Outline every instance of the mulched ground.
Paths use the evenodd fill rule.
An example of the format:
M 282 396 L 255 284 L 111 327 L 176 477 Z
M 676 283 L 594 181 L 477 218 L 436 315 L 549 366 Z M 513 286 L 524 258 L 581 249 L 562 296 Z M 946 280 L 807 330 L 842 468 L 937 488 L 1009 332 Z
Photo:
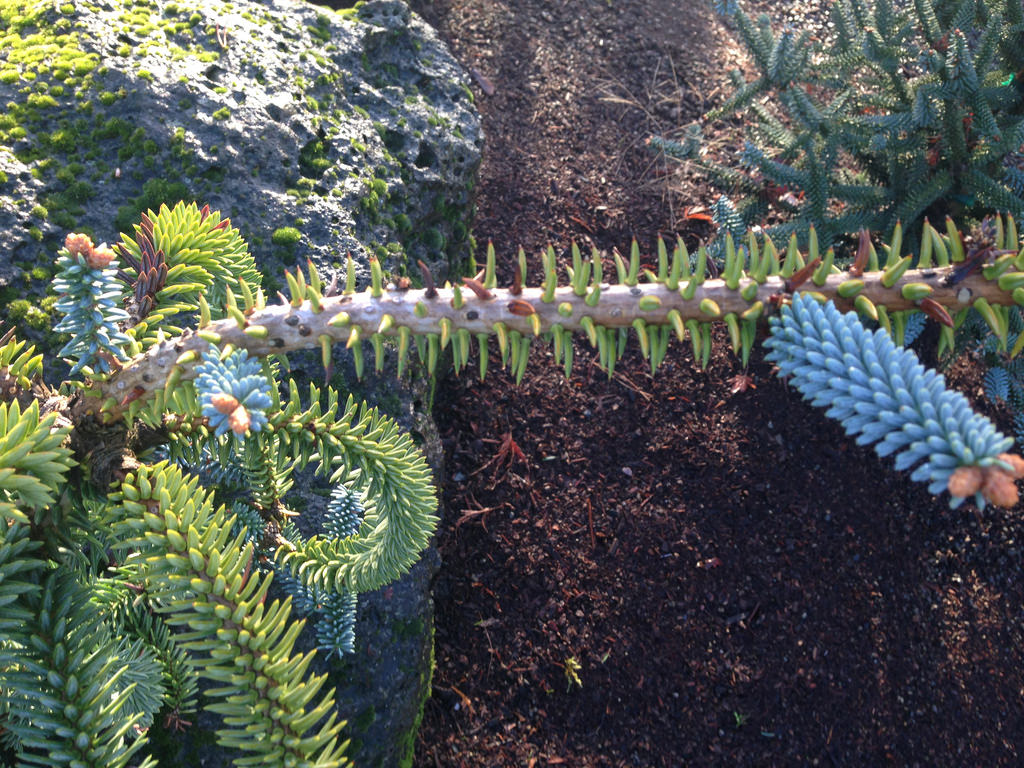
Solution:
M 637 351 L 621 363 L 610 382 L 586 342 L 577 342 L 574 375 L 567 382 L 545 351 L 536 351 L 521 387 L 496 368 L 482 385 L 466 373 L 440 386 L 436 411 L 446 449 L 445 516 L 438 541 L 444 562 L 437 584 L 437 668 L 416 755 L 421 768 L 495 766 L 1012 766 L 1024 763 L 1024 599 L 1021 509 L 953 510 L 851 440 L 785 386 L 755 352 L 745 390 L 740 368 L 720 334 L 709 369 L 701 372 L 681 344 L 653 379 Z M 487 137 L 475 232 L 481 243 L 493 238 L 508 282 L 516 246 L 533 255 L 549 243 L 625 250 L 634 234 L 647 251 L 659 232 L 697 242 L 710 234 L 702 221 L 684 217 L 684 207 L 710 204 L 716 194 L 693 174 L 671 170 L 645 150 L 645 137 L 679 128 L 725 97 L 727 69 L 743 62 L 733 38 L 703 3 L 653 0 L 416 0 L 410 5 L 439 29 L 473 77 Z M 976 367 L 963 359 L 950 379 L 983 408 Z M 720 148 L 738 136 L 736 121 L 717 126 Z M 808 13 L 781 1 L 774 4 L 789 13 Z

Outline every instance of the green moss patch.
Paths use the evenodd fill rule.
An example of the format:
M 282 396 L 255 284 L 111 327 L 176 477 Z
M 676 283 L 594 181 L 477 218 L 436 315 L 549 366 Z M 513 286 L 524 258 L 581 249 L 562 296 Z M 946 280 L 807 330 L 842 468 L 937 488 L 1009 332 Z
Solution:
M 310 178 L 320 178 L 333 163 L 327 156 L 330 142 L 323 138 L 316 138 L 306 143 L 301 149 L 299 155 L 299 168 L 303 175 Z
M 275 245 L 284 246 L 289 246 L 298 242 L 301 238 L 301 233 L 296 227 L 281 227 L 274 231 L 271 236 L 271 240 Z

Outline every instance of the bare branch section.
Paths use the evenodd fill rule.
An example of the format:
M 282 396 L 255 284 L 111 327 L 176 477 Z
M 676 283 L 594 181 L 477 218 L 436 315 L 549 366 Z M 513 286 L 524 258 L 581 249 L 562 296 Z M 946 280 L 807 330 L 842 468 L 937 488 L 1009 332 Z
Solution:
M 809 281 L 800 287 L 779 276 L 767 276 L 761 284 L 744 277 L 732 289 L 721 279 L 706 280 L 698 285 L 686 282 L 673 289 L 661 282 L 554 288 L 490 289 L 491 299 L 454 287 L 420 290 L 376 290 L 270 306 L 256 306 L 154 346 L 97 386 L 105 398 L 112 398 L 120 405 L 105 408 L 112 417 L 123 413 L 125 401 L 148 399 L 177 367 L 176 378 L 192 379 L 195 365 L 212 342 L 246 349 L 252 355 L 261 356 L 343 342 L 355 345 L 366 339 L 402 336 L 439 336 L 442 348 L 450 337 L 462 329 L 475 336 L 517 332 L 528 338 L 559 331 L 574 332 L 593 326 L 608 328 L 631 328 L 638 320 L 647 325 L 672 325 L 680 335 L 686 321 L 709 322 L 735 317 L 747 320 L 766 318 L 797 289 L 834 301 L 841 310 L 878 306 L 890 312 L 922 308 L 925 300 L 956 313 L 981 299 L 991 305 L 1014 305 L 1012 294 L 978 272 L 959 278 L 953 266 L 918 270 L 908 270 L 887 288 L 883 283 L 884 271 L 865 273 L 853 279 L 848 273 L 829 274 L 820 286 Z

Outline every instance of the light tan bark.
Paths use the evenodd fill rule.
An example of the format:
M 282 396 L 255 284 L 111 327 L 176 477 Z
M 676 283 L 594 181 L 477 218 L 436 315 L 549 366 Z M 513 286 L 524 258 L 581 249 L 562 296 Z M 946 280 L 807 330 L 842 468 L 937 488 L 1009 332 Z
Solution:
M 669 313 L 676 309 L 683 320 L 713 321 L 731 313 L 740 315 L 761 301 L 765 318 L 777 310 L 778 301 L 787 297 L 785 278 L 771 276 L 760 285 L 749 302 L 741 296 L 742 289 L 753 282 L 745 277 L 733 291 L 720 279 L 707 280 L 697 287 L 692 299 L 683 299 L 684 281 L 676 291 L 659 282 L 634 285 L 602 285 L 596 306 L 590 307 L 568 285 L 555 290 L 554 301 L 544 302 L 542 288 L 525 288 L 515 295 L 508 289 L 491 289 L 492 298 L 481 299 L 467 288 L 461 288 L 462 304 L 456 309 L 454 289 L 442 288 L 430 299 L 426 290 L 387 290 L 375 299 L 370 291 L 319 299 L 319 313 L 307 299 L 298 306 L 287 304 L 254 308 L 246 315 L 244 328 L 230 317 L 210 323 L 201 335 L 192 331 L 157 345 L 124 365 L 123 369 L 98 386 L 104 396 L 121 402 L 128 397 L 145 399 L 162 386 L 181 355 L 192 351 L 197 360 L 179 362 L 181 379 L 193 378 L 195 363 L 210 344 L 202 336 L 244 349 L 257 356 L 318 347 L 322 335 L 333 343 L 348 341 L 355 327 L 362 341 L 383 330 L 385 336 L 397 336 L 401 327 L 409 328 L 413 335 L 441 334 L 446 320 L 451 334 L 462 328 L 473 334 L 494 334 L 497 323 L 524 334 L 547 333 L 557 324 L 567 331 L 581 331 L 581 318 L 588 317 L 598 326 L 629 328 L 637 318 L 655 326 L 670 323 Z M 903 298 L 901 288 L 908 283 L 925 283 L 933 289 L 930 297 L 953 314 L 983 296 L 990 304 L 1013 305 L 1011 294 L 976 273 L 951 286 L 952 267 L 907 271 L 890 289 L 881 284 L 882 272 L 864 273 L 862 295 L 891 312 L 916 308 L 915 302 Z M 818 292 L 844 310 L 853 309 L 853 300 L 838 297 L 837 286 L 851 278 L 846 272 L 830 275 L 822 287 L 806 281 L 798 290 Z M 720 311 L 718 317 L 700 308 L 706 298 L 714 302 Z M 344 312 L 348 321 L 338 323 Z

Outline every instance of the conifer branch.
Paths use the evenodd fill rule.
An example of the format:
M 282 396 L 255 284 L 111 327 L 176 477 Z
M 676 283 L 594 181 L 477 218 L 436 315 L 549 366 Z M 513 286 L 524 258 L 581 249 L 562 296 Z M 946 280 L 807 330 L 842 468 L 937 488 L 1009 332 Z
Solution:
M 245 535 L 231 536 L 233 519 L 226 519 L 222 507 L 215 510 L 208 491 L 199 488 L 197 479 L 185 480 L 179 469 L 162 464 L 142 468 L 126 480 L 113 500 L 125 509 L 123 527 L 129 535 L 123 546 L 136 552 L 128 557 L 126 565 L 168 614 L 167 624 L 186 626 L 189 631 L 176 640 L 187 650 L 206 657 L 208 662 L 197 666 L 198 672 L 221 686 L 206 694 L 220 700 L 207 708 L 224 715 L 226 728 L 217 733 L 221 744 L 254 753 L 265 763 L 337 768 L 345 763 L 337 736 L 341 726 L 333 712 L 333 691 L 317 698 L 326 677 L 306 675 L 314 653 L 292 655 L 292 649 L 304 622 L 289 622 L 290 601 L 264 604 L 271 577 L 262 577 L 251 568 L 252 544 L 243 544 Z M 306 734 L 320 722 L 314 735 Z
M 719 269 L 703 247 L 692 257 L 681 242 L 643 259 L 635 242 L 627 257 L 571 249 L 567 283 L 560 285 L 553 248 L 543 253 L 539 287 L 523 287 L 526 259 L 521 252 L 512 288 L 498 289 L 493 247 L 480 274 L 439 288 L 425 269 L 423 291 L 385 285 L 381 265 L 372 260 L 369 288 L 357 294 L 352 260 L 341 296 L 313 270 L 286 275 L 290 296 L 269 307 L 237 234 L 205 209 L 181 206 L 146 217 L 137 242 L 121 248 L 133 280 L 131 324 L 122 328 L 113 312 L 87 322 L 87 300 L 110 308 L 112 297 L 91 283 L 107 254 L 94 248 L 63 259 L 69 290 L 77 284 L 81 300 L 67 303 L 71 325 L 98 333 L 79 340 L 75 356 L 89 378 L 75 397 L 52 397 L 38 386 L 40 359 L 7 336 L 0 338 L 0 512 L 9 522 L 0 528 L 0 624 L 11 641 L 0 646 L 3 724 L 20 742 L 15 749 L 44 750 L 52 764 L 124 765 L 146 737 L 140 731 L 163 703 L 174 708 L 173 728 L 190 705 L 190 685 L 163 687 L 162 674 L 179 674 L 184 651 L 199 672 L 218 683 L 209 710 L 225 715 L 219 742 L 249 753 L 238 764 L 337 766 L 345 764 L 331 694 L 322 694 L 323 677 L 306 675 L 312 654 L 292 654 L 301 623 L 291 621 L 289 600 L 265 604 L 271 567 L 293 596 L 323 603 L 317 641 L 333 653 L 351 650 L 355 595 L 407 573 L 435 531 L 437 499 L 423 454 L 393 420 L 327 386 L 302 397 L 294 381 L 280 389 L 275 354 L 318 347 L 326 369 L 337 342 L 349 347 L 361 375 L 365 340 L 381 366 L 385 339 L 395 340 L 400 370 L 414 347 L 432 374 L 447 347 L 458 370 L 479 347 L 481 376 L 487 371 L 489 336 L 496 336 L 502 360 L 521 379 L 533 341 L 549 341 L 570 375 L 574 332 L 584 332 L 610 375 L 631 331 L 653 371 L 665 357 L 670 335 L 690 339 L 696 360 L 708 364 L 711 322 L 726 325 L 733 348 L 746 362 L 760 321 L 772 319 L 771 358 L 794 385 L 884 455 L 954 498 L 1013 505 L 1024 460 L 1003 453 L 1009 442 L 897 346 L 912 315 L 923 312 L 941 324 L 940 350 L 972 306 L 1011 357 L 1024 347 L 1010 308 L 1024 303 L 1024 255 L 1012 217 L 987 221 L 966 240 L 949 220 L 943 233 L 925 223 L 918 253 L 904 253 L 901 226 L 876 250 L 865 231 L 851 267 L 842 271 L 811 229 L 805 253 L 792 237 L 784 251 L 748 232 L 742 246 L 726 235 Z M 237 520 L 199 482 L 163 461 L 147 467 L 132 452 L 141 425 L 169 442 L 169 457 L 234 465 L 251 483 Z M 292 470 L 312 463 L 338 485 L 323 533 L 306 539 L 284 520 Z M 127 621 L 111 607 L 137 590 L 164 622 Z M 162 285 L 195 292 L 195 306 L 166 303 Z M 834 306 L 855 309 L 882 328 L 870 336 L 854 314 L 839 315 Z M 174 248 L 187 240 L 202 257 L 197 263 Z M 71 493 L 64 476 L 82 462 Z M 188 628 L 171 640 L 161 631 L 175 625 Z M 116 577 L 96 579 L 97 572 L 114 565 Z M 117 471 L 96 473 L 104 460 Z M 65 405 L 40 407 L 42 397 Z
M 150 398 L 168 383 L 193 379 L 196 365 L 212 344 L 245 350 L 257 357 L 340 343 L 358 347 L 361 340 L 397 339 L 401 355 L 415 337 L 431 340 L 429 350 L 443 350 L 451 343 L 460 346 L 459 333 L 475 338 L 497 335 L 503 348 L 512 333 L 523 339 L 585 331 L 596 346 L 596 329 L 633 329 L 650 326 L 673 328 L 680 340 L 691 323 L 755 321 L 768 317 L 797 287 L 823 300 L 833 300 L 841 310 L 856 309 L 877 320 L 877 306 L 890 313 L 925 308 L 943 307 L 951 315 L 980 302 L 990 306 L 1015 306 L 1014 289 L 1024 287 L 1024 257 L 1000 263 L 1001 274 L 966 270 L 945 256 L 945 266 L 909 269 L 911 256 L 905 255 L 883 268 L 857 275 L 819 267 L 801 278 L 807 282 L 794 286 L 793 277 L 809 260 L 792 248 L 782 260 L 767 253 L 755 263 L 741 263 L 743 250 L 733 249 L 720 278 L 707 279 L 679 263 L 688 257 L 677 249 L 675 262 L 660 275 L 648 273 L 649 282 L 617 285 L 601 282 L 581 283 L 577 276 L 572 283 L 554 288 L 553 274 L 541 288 L 489 288 L 487 299 L 455 286 L 414 290 L 369 288 L 363 292 L 325 298 L 307 283 L 298 298 L 279 305 L 233 308 L 228 317 L 154 346 L 97 386 L 106 402 L 103 410 L 113 418 Z M 127 393 L 136 393 L 125 403 Z
M 703 119 L 707 121 L 746 111 L 747 135 L 757 146 L 743 152 L 744 171 L 723 165 L 699 151 L 699 128 L 687 131 L 684 143 L 651 140 L 651 147 L 704 169 L 723 191 L 738 197 L 736 206 L 748 226 L 763 224 L 766 205 L 776 206 L 790 220 L 767 228 L 774 237 L 795 231 L 804 243 L 811 224 L 825 246 L 861 228 L 888 231 L 900 220 L 914 230 L 933 204 L 979 217 L 998 210 L 1020 216 L 1024 202 L 1013 168 L 1018 164 L 1023 100 L 1019 80 L 1024 63 L 1019 42 L 1021 9 L 1018 1 L 944 2 L 917 0 L 912 4 L 878 0 L 838 0 L 829 4 L 835 40 L 826 45 L 784 27 L 775 33 L 767 16 L 750 17 L 738 1 L 715 3 L 719 12 L 728 15 L 757 68 L 750 82 L 733 72 L 730 76 L 736 91 Z M 872 189 L 883 199 L 867 203 L 865 199 Z M 801 204 L 783 204 L 782 195 Z
M 124 768 L 144 743 L 134 736 L 133 727 L 143 715 L 129 708 L 131 688 L 122 688 L 118 683 L 130 664 L 117 651 L 117 645 L 103 625 L 101 613 L 89 600 L 88 591 L 75 581 L 71 571 L 51 570 L 37 592 L 29 593 L 18 608 L 25 616 L 18 629 L 4 636 L 17 642 L 4 642 L 0 648 L 0 668 L 3 672 L 3 702 L 8 714 L 5 724 L 25 748 L 33 750 L 32 764 L 48 766 L 76 765 L 85 768 Z M 155 768 L 155 763 L 146 758 L 139 768 Z

